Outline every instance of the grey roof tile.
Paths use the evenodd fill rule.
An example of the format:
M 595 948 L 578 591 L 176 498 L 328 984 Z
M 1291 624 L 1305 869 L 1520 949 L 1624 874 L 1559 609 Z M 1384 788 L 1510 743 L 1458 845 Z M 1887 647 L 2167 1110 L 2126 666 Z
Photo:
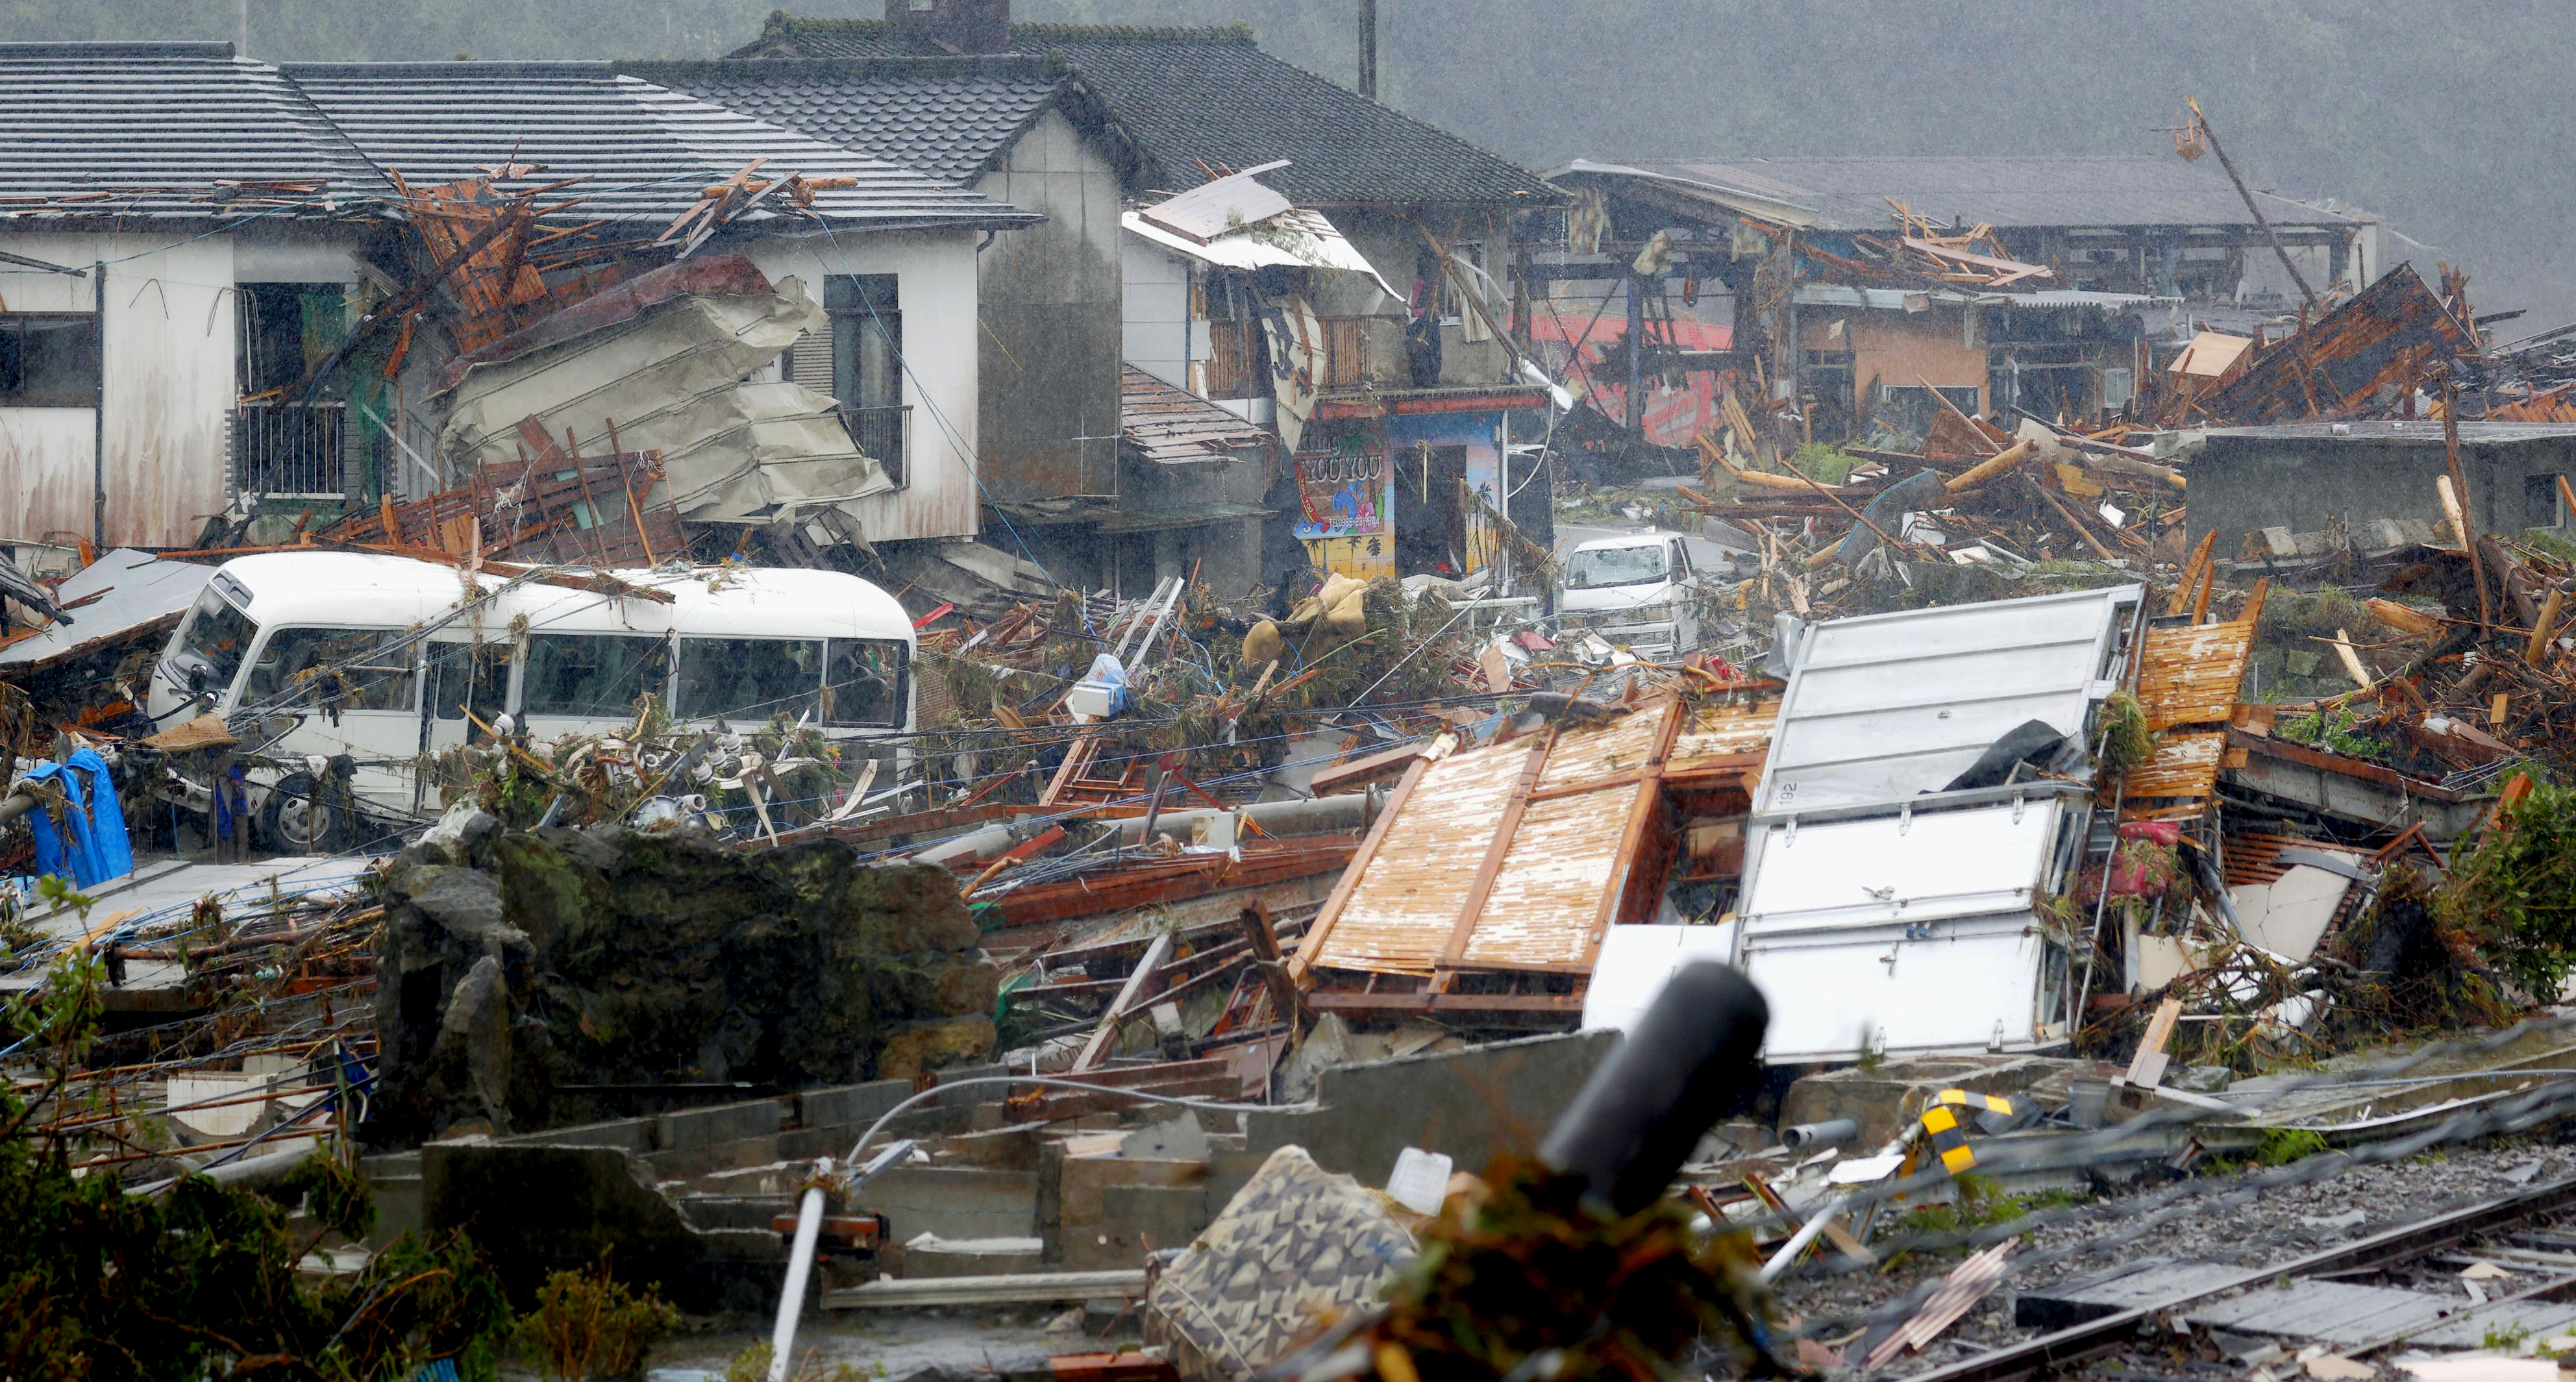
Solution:
M 961 189 L 946 179 L 885 162 L 592 63 L 467 62 L 415 64 L 291 64 L 280 70 L 369 160 L 416 187 L 473 177 L 511 162 L 536 170 L 500 183 L 505 190 L 579 176 L 590 180 L 565 192 L 583 197 L 577 217 L 666 223 L 697 203 L 701 189 L 765 158 L 760 174 L 852 179 L 853 186 L 819 190 L 811 210 L 829 220 L 881 228 L 924 225 L 1007 226 L 1039 219 L 1030 213 Z M 749 213 L 753 221 L 782 215 L 765 207 Z
M 962 185 L 968 184 L 995 164 L 1033 120 L 1058 102 L 1069 80 L 1068 69 L 1042 58 L 1004 57 L 785 60 L 755 63 L 721 61 L 621 63 L 623 73 Z
M 229 43 L 61 43 L 0 45 L 0 213 L 17 218 L 110 216 L 203 220 L 279 213 L 280 201 L 310 203 L 291 214 L 333 214 L 387 191 L 382 178 L 269 66 L 235 57 Z M 282 197 L 238 183 L 319 183 L 315 194 Z
M 1159 188 L 1179 191 L 1207 180 L 1210 167 L 1229 171 L 1287 158 L 1292 165 L 1263 179 L 1302 206 L 1328 207 L 1364 203 L 1536 206 L 1557 204 L 1562 196 L 1533 174 L 1478 146 L 1261 51 L 1248 28 L 1141 28 L 1013 23 L 1012 47 L 1023 54 L 1060 55 L 1072 64 L 1123 126 L 1134 134 Z M 800 18 L 774 14 L 758 40 L 731 55 L 738 58 L 888 57 L 933 54 L 937 49 L 880 21 Z

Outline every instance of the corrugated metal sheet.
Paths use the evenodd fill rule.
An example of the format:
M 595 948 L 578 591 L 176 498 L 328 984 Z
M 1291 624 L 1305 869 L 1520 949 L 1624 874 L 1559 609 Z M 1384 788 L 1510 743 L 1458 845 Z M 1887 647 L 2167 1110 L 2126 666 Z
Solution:
M 1121 367 L 1121 440 L 1147 460 L 1166 465 L 1233 460 L 1251 453 L 1267 453 L 1276 443 L 1271 434 L 1240 417 L 1131 365 Z
M 2162 730 L 2172 726 L 2223 723 L 2232 716 L 2250 657 L 2255 628 L 2251 623 L 2235 622 L 2186 627 L 2152 628 L 2146 638 L 2137 694 L 2151 729 Z
M 1778 694 L 1765 694 L 1732 699 L 1704 701 L 1693 707 L 1688 718 L 1676 734 L 1667 762 L 1668 773 L 1679 775 L 1714 766 L 1733 766 L 1726 761 L 1767 750 L 1782 702 Z
M 566 218 L 668 222 L 699 202 L 701 189 L 766 158 L 756 177 L 849 178 L 853 185 L 818 190 L 810 211 L 829 220 L 872 226 L 1007 226 L 1032 223 L 1039 217 L 941 181 L 637 79 L 597 62 L 292 64 L 279 69 L 371 162 L 399 174 L 414 187 L 471 178 L 511 160 L 524 174 L 496 182 L 504 193 L 581 175 L 591 181 L 566 192 L 584 199 Z M 787 214 L 764 204 L 739 219 L 749 222 L 777 221 Z
M 1362 872 L 1345 903 L 1320 915 L 1308 960 L 1321 968 L 1428 975 L 1441 967 L 1463 916 L 1474 906 L 1474 923 L 1454 961 L 1460 968 L 1536 971 L 1579 969 L 1589 961 L 1640 848 L 1637 810 L 1641 799 L 1663 791 L 1656 752 L 1675 731 L 1686 702 L 1667 696 L 1609 720 L 1455 754 L 1425 769 L 1386 825 L 1377 852 L 1353 863 Z M 1743 772 L 1741 753 L 1767 735 L 1766 706 L 1755 704 L 1699 706 L 1703 745 L 1721 746 Z M 1475 885 L 1489 858 L 1496 860 L 1490 887 L 1478 904 Z M 1499 857 L 1494 850 L 1518 800 L 1522 804 Z M 1548 757 L 1529 781 L 1530 755 L 1544 745 Z
M 2154 758 L 2129 770 L 2125 784 L 2125 796 L 2132 803 L 2145 799 L 2172 799 L 2205 800 L 2213 795 L 2225 748 L 2226 736 L 2223 730 L 2203 733 L 2169 733 L 2158 736 Z
M 1539 740 L 1531 737 L 1500 747 L 1459 752 L 1428 767 L 1405 800 L 1374 855 L 1353 863 L 1364 870 L 1357 887 L 1337 914 L 1319 918 L 1319 931 L 1330 928 L 1314 962 L 1324 967 L 1427 975 L 1444 949 L 1509 798 Z
M 2033 719 L 2071 735 L 2083 731 L 2091 705 L 2111 689 L 2103 681 L 2116 634 L 2143 588 L 2130 586 L 1834 620 L 1809 629 L 1801 640 L 1754 810 L 1765 815 L 1905 800 L 1943 787 L 2004 734 Z
M 1537 782 L 1538 793 L 1551 793 L 1635 773 L 1646 767 L 1668 724 L 1670 703 L 1658 703 L 1649 711 L 1635 711 L 1603 725 L 1561 734 Z
M 1810 210 L 1816 230 L 1885 231 L 1896 225 L 1890 198 L 1936 223 L 2000 227 L 2197 226 L 2253 228 L 2253 219 L 2220 168 L 2151 156 L 1857 156 L 1752 158 L 1633 163 L 1625 171 L 1686 189 L 1693 187 Z M 2278 227 L 2345 226 L 2349 217 L 2258 192 L 2266 216 Z M 1605 165 L 1569 170 L 1610 172 Z
M 0 212 L 13 216 L 231 219 L 278 212 L 280 201 L 311 202 L 313 215 L 347 210 L 352 200 L 387 193 L 386 183 L 271 66 L 234 57 L 230 43 L 48 43 L 0 44 Z M 246 184 L 313 183 L 313 192 L 280 193 Z
M 1469 965 L 1525 967 L 1579 965 L 1589 955 L 1598 930 L 1603 897 L 1619 876 L 1619 857 L 1637 794 L 1656 790 L 1646 784 L 1622 789 L 1586 792 L 1534 803 L 1525 810 L 1463 957 Z

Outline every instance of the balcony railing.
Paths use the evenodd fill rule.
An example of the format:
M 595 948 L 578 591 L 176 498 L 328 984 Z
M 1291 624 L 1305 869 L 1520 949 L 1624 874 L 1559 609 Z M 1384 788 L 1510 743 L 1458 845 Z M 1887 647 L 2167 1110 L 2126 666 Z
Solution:
M 347 405 L 337 402 L 300 403 L 251 402 L 237 405 L 232 421 L 232 482 L 237 493 L 305 498 L 339 498 L 347 492 Z
M 878 461 L 896 485 L 907 483 L 910 442 L 910 416 L 912 409 L 908 406 L 858 407 L 843 406 L 840 410 L 845 424 L 858 448 L 864 454 Z

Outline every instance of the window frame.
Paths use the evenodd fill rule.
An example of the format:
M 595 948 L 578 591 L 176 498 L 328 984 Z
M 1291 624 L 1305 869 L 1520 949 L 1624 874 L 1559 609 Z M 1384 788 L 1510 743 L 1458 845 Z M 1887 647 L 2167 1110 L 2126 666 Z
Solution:
M 676 660 L 670 635 L 601 632 L 533 630 L 526 635 L 523 647 L 514 651 L 514 712 L 522 722 L 531 718 L 564 719 L 595 722 L 622 722 L 631 718 L 634 696 L 649 692 L 668 705 Z M 576 639 L 605 639 L 653 645 L 660 649 L 661 675 L 657 685 L 638 685 L 632 694 L 611 706 L 593 705 L 574 710 L 536 709 L 529 703 L 538 671 L 537 656 L 539 640 L 551 642 Z
M 283 683 L 265 692 L 258 685 L 262 666 L 279 639 L 295 633 L 366 636 L 377 644 L 401 637 L 404 630 L 375 626 L 283 622 L 260 627 L 256 643 L 243 663 L 242 700 L 253 704 L 290 694 L 290 687 Z M 361 714 L 415 717 L 419 714 L 422 670 L 418 648 L 409 645 L 388 651 L 388 658 L 399 658 L 405 666 L 399 673 L 382 670 L 367 674 L 374 677 L 400 676 L 406 688 L 397 705 L 325 705 L 310 682 L 291 690 L 295 698 L 287 703 L 298 708 L 327 709 L 338 715 Z
M 672 664 L 672 703 L 674 719 L 686 723 L 723 723 L 734 726 L 742 717 L 757 712 L 755 723 L 767 723 L 778 710 L 793 705 L 783 697 L 736 709 L 702 712 L 689 702 L 685 664 L 691 643 L 721 644 L 772 643 L 817 645 L 818 653 L 811 686 L 805 694 L 813 698 L 797 710 L 810 708 L 821 723 L 821 698 L 828 682 L 830 659 L 830 638 L 821 635 L 808 637 L 771 635 L 734 636 L 706 634 L 678 634 Z M 791 723 L 798 717 L 791 713 Z
M 825 730 L 846 730 L 899 732 L 909 728 L 911 712 L 912 647 L 902 640 L 891 638 L 833 637 L 826 640 L 822 689 L 823 697 L 820 723 Z M 832 675 L 840 648 L 852 644 L 881 646 L 892 650 L 895 663 L 895 674 L 892 685 L 892 720 L 884 723 L 842 719 L 835 714 L 831 702 L 834 686 Z
M 13 336 L 18 340 L 21 385 L 17 392 L 0 385 L 0 408 L 65 408 L 94 409 L 99 406 L 103 338 L 97 312 L 0 311 L 0 337 Z M 88 366 L 75 393 L 60 396 L 24 393 L 26 324 L 37 320 L 83 324 L 87 326 Z

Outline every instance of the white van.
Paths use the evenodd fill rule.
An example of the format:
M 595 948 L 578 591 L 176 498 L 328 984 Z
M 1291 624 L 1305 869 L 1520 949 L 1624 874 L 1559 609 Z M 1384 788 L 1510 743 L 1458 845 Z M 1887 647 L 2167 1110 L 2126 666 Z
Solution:
M 246 746 L 275 761 L 340 762 L 359 805 L 414 819 L 438 805 L 422 799 L 415 761 L 467 743 L 506 713 L 535 740 L 611 732 L 632 724 L 638 697 L 649 691 L 679 724 L 750 731 L 782 712 L 836 740 L 886 739 L 889 757 L 913 726 L 913 628 L 895 599 L 868 581 L 827 570 L 722 568 L 617 572 L 618 581 L 667 593 L 671 601 L 597 593 L 389 556 L 339 551 L 251 555 L 224 563 L 174 632 L 150 683 L 150 713 L 171 723 L 192 698 L 226 718 Z M 267 845 L 285 852 L 329 852 L 362 838 L 307 772 L 290 772 L 270 783 L 251 776 L 250 808 Z
M 1595 632 L 1608 642 L 1647 660 L 1665 660 L 1696 649 L 1700 641 L 1697 604 L 1700 593 L 1682 535 L 1650 530 L 1592 540 L 1576 546 L 1563 565 L 1557 599 L 1558 627 L 1571 632 Z

